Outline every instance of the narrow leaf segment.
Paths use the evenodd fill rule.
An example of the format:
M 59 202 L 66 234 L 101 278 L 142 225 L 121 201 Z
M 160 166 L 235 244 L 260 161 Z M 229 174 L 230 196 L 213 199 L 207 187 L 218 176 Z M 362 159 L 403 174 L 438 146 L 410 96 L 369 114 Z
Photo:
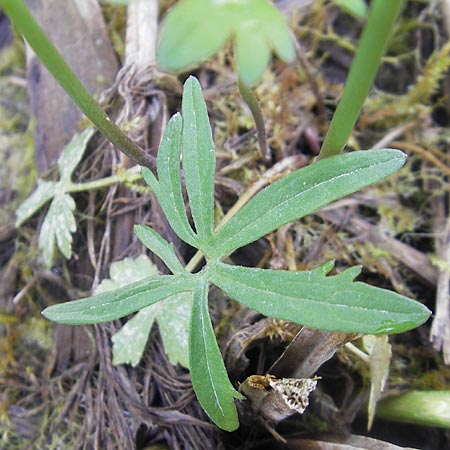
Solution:
M 155 275 L 110 292 L 106 292 L 95 296 L 51 306 L 45 309 L 42 313 L 47 319 L 63 324 L 72 325 L 91 324 L 116 320 L 173 295 L 191 290 L 192 280 L 190 273 L 165 276 Z
M 187 191 L 193 219 L 200 242 L 208 241 L 212 236 L 214 221 L 214 185 L 215 163 L 215 151 L 211 128 L 207 112 L 206 106 L 198 80 L 192 76 L 185 82 L 182 101 L 182 115 L 183 119 L 182 142 L 183 166 Z
M 189 354 L 191 379 L 197 398 L 213 422 L 226 431 L 234 431 L 239 425 L 234 399 L 243 399 L 244 397 L 235 390 L 229 381 L 225 366 L 217 343 L 210 319 L 208 308 L 208 284 L 205 278 L 200 278 L 194 289 L 193 298 L 193 307 L 191 315 Z
M 164 240 L 158 233 L 148 226 L 142 225 L 134 225 L 134 232 L 140 241 L 151 251 L 161 259 L 174 274 L 186 272 L 180 261 L 177 257 L 174 250 L 173 245 Z
M 390 291 L 353 281 L 362 269 L 353 267 L 337 275 L 326 277 L 326 273 L 333 268 L 330 263 L 310 271 L 301 272 L 277 271 L 226 265 L 221 262 L 210 267 L 208 272 L 209 280 L 223 290 L 231 297 L 248 307 L 269 316 L 294 322 L 314 328 L 333 331 L 355 332 L 371 334 L 388 334 L 404 332 L 425 323 L 431 312 L 420 303 Z
M 406 158 L 405 154 L 398 150 L 390 149 L 375 150 L 354 152 L 325 159 L 298 170 L 273 183 L 258 194 L 251 200 L 224 226 L 216 233 L 214 243 L 216 255 L 220 257 L 263 236 L 285 224 L 311 213 L 335 200 L 341 198 L 369 185 L 377 182 L 393 173 L 403 166 Z
M 175 114 L 170 120 L 168 124 L 159 149 L 157 160 L 158 182 L 150 170 L 143 168 L 142 173 L 145 180 L 153 190 L 171 226 L 179 237 L 192 246 L 197 247 L 197 239 L 189 223 L 186 212 L 182 191 L 180 169 L 182 119 L 180 114 Z

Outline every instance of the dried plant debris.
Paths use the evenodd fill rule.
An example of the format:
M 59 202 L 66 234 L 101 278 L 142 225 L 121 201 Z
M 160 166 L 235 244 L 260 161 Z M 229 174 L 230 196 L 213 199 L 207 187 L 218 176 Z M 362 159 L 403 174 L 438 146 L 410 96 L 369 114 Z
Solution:
M 308 406 L 310 393 L 316 389 L 317 382 L 321 377 L 305 378 L 284 378 L 278 379 L 272 375 L 268 374 L 266 375 L 252 375 L 245 380 L 240 387 L 240 391 L 249 399 L 253 410 L 263 417 L 276 423 L 286 418 L 295 413 L 303 414 Z

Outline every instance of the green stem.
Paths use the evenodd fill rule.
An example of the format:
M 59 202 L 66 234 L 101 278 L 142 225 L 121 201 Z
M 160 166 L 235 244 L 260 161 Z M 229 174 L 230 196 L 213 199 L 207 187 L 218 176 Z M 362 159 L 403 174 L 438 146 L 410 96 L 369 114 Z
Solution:
M 131 182 L 136 181 L 143 178 L 140 171 L 136 172 L 137 166 L 135 166 L 126 171 L 122 173 L 99 179 L 83 183 L 71 183 L 65 188 L 65 192 L 72 193 L 76 192 L 80 192 L 104 188 L 118 183 Z
M 437 427 L 450 428 L 450 390 L 443 390 L 441 391 L 410 391 L 397 396 L 391 396 L 386 398 L 379 402 L 377 406 L 376 417 L 382 419 L 409 423 L 413 423 L 428 426 Z
M 106 138 L 136 163 L 154 170 L 156 166 L 155 159 L 124 134 L 112 121 L 91 96 L 46 35 L 33 18 L 23 0 L 0 0 L 0 5 L 6 13 L 17 30 L 25 39 L 48 70 L 80 109 Z
M 384 53 L 395 22 L 403 5 L 404 0 L 373 0 L 366 24 L 361 37 L 359 46 L 352 64 L 343 93 L 332 120 L 318 158 L 325 158 L 340 153 L 345 145 L 356 122 L 364 102 L 374 81 L 380 62 Z
M 244 83 L 239 79 L 238 82 L 238 86 L 241 96 L 249 108 L 253 117 L 256 126 L 258 143 L 260 148 L 261 155 L 263 160 L 267 162 L 270 161 L 270 151 L 268 147 L 267 143 L 264 120 L 260 106 L 258 101 L 255 95 L 251 89 Z

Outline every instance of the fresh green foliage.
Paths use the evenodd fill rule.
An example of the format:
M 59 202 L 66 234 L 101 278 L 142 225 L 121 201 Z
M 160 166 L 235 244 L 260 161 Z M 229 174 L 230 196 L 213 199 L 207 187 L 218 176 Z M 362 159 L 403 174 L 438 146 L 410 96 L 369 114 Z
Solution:
M 193 290 L 193 308 L 191 314 L 191 323 L 189 347 L 191 380 L 199 401 L 212 420 L 224 430 L 232 431 L 238 427 L 237 413 L 233 399 L 243 399 L 244 397 L 234 389 L 228 378 L 225 366 L 223 362 L 210 319 L 208 305 L 208 280 L 206 276 L 200 276 Z
M 138 365 L 144 351 L 153 322 L 157 321 L 165 350 L 172 364 L 178 363 L 189 368 L 189 359 L 188 348 L 190 313 L 192 308 L 192 298 L 190 293 L 178 293 L 157 303 L 142 309 L 131 319 L 112 337 L 113 345 L 113 364 L 129 363 L 134 366 Z M 104 279 L 95 292 L 97 294 L 111 291 L 135 281 L 139 281 L 151 275 L 158 275 L 157 268 L 146 255 L 141 255 L 136 259 L 126 258 L 111 265 L 110 270 L 110 279 Z M 178 259 L 176 259 L 180 268 L 184 271 Z
M 209 271 L 209 280 L 239 302 L 266 315 L 307 325 L 313 328 L 336 331 L 361 332 L 372 334 L 385 334 L 402 332 L 413 328 L 425 318 L 426 309 L 415 301 L 390 291 L 354 281 L 361 271 L 360 267 L 356 266 L 334 276 L 326 276 L 335 264 L 330 261 L 320 267 L 306 272 L 296 272 L 250 268 L 229 265 L 218 262 L 213 264 Z
M 349 269 L 335 276 L 326 276 L 333 267 L 332 261 L 308 272 L 288 272 L 229 266 L 219 261 L 237 248 L 253 241 L 286 223 L 310 213 L 326 204 L 385 178 L 403 166 L 405 155 L 398 150 L 384 149 L 333 156 L 296 171 L 272 184 L 255 197 L 219 231 L 212 231 L 214 159 L 210 128 L 206 108 L 198 81 L 191 77 L 185 82 L 182 117 L 178 113 L 170 120 L 160 148 L 157 163 L 158 180 L 149 169 L 143 169 L 143 176 L 153 190 L 173 230 L 184 240 L 204 253 L 207 265 L 198 273 L 191 274 L 184 271 L 171 246 L 148 227 L 137 227 L 136 232 L 140 240 L 166 263 L 173 275 L 154 275 L 107 293 L 50 307 L 42 312 L 48 319 L 67 324 L 89 324 L 117 319 L 177 295 L 188 293 L 192 300 L 189 339 L 189 357 L 192 382 L 199 401 L 213 421 L 224 430 L 234 430 L 238 425 L 234 399 L 241 398 L 229 381 L 214 334 L 208 311 L 208 288 L 213 283 L 238 301 L 267 315 L 322 329 L 379 334 L 401 332 L 418 326 L 428 318 L 429 310 L 417 302 L 392 292 L 353 281 L 360 272 L 359 267 Z M 195 228 L 190 225 L 183 202 L 180 169 L 181 151 L 183 156 L 184 177 Z
M 367 14 L 367 6 L 364 0 L 333 0 L 333 2 L 341 8 L 341 9 L 357 19 L 364 19 Z
M 217 52 L 230 37 L 234 37 L 234 49 L 236 61 L 237 71 L 242 82 L 250 85 L 258 81 L 269 62 L 272 50 L 283 60 L 290 62 L 295 58 L 295 49 L 285 19 L 272 3 L 267 0 L 181 0 L 168 14 L 164 22 L 157 54 L 158 61 L 162 68 L 172 71 L 184 70 Z
M 94 132 L 93 128 L 84 131 L 74 136 L 70 142 L 63 150 L 58 160 L 58 166 L 61 179 L 57 182 L 39 180 L 37 188 L 31 195 L 16 211 L 17 217 L 16 226 L 19 226 L 52 199 L 51 203 L 41 228 L 39 239 L 39 247 L 42 251 L 45 263 L 49 268 L 53 262 L 56 242 L 59 249 L 66 258 L 70 258 L 72 251 L 72 233 L 76 231 L 76 223 L 73 213 L 75 209 L 75 202 L 68 192 L 72 185 L 71 177 L 76 167 L 84 154 L 88 142 Z
M 347 141 L 354 126 L 374 80 L 391 35 L 394 25 L 403 5 L 404 0 L 372 0 L 368 17 L 360 40 L 359 45 L 348 76 L 344 90 L 324 140 L 319 157 L 323 158 L 340 153 Z
M 439 391 L 410 391 L 397 395 L 390 396 L 382 400 L 378 405 L 376 416 L 382 419 L 396 421 L 425 426 L 438 427 L 450 429 L 450 390 L 443 390 Z

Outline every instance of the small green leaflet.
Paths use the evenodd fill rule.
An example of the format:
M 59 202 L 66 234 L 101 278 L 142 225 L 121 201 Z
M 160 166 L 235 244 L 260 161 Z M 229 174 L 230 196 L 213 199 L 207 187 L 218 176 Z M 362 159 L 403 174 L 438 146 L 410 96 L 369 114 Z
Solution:
M 200 243 L 210 240 L 213 232 L 214 224 L 214 185 L 215 163 L 215 150 L 212 133 L 205 102 L 197 81 L 194 77 L 189 77 L 184 86 L 182 102 L 182 115 L 183 119 L 182 136 L 182 150 L 185 181 L 192 215 Z M 189 113 L 194 110 L 194 114 Z
M 242 395 L 234 389 L 228 378 L 226 370 L 215 336 L 211 323 L 208 308 L 208 281 L 202 277 L 198 281 L 194 289 L 193 307 L 191 317 L 190 340 L 189 347 L 191 366 L 191 378 L 194 389 L 201 404 L 211 419 L 223 429 L 229 431 L 235 430 L 239 425 L 234 399 L 245 399 Z
M 68 259 L 71 257 L 72 249 L 72 235 L 76 230 L 76 222 L 73 213 L 76 207 L 75 202 L 71 196 L 62 192 L 57 191 L 51 203 L 41 228 L 39 236 L 39 247 L 42 252 L 45 263 L 47 267 L 51 266 L 54 258 L 55 242 L 63 255 Z
M 46 266 L 50 267 L 53 262 L 55 251 L 55 242 L 64 256 L 69 259 L 72 253 L 72 235 L 76 230 L 76 223 L 73 213 L 76 206 L 74 200 L 67 192 L 71 184 L 71 176 L 84 154 L 87 144 L 94 133 L 93 129 L 89 128 L 81 133 L 75 135 L 62 152 L 58 160 L 58 166 L 61 178 L 58 182 L 38 180 L 38 185 L 36 189 L 17 210 L 16 227 L 20 226 L 29 218 L 42 208 L 47 202 L 53 198 L 46 216 L 42 225 L 39 237 L 39 248 L 41 249 Z
M 167 218 L 171 223 L 174 230 L 178 236 L 186 242 L 195 247 L 198 241 L 189 223 L 186 212 L 182 193 L 180 169 L 181 141 L 182 119 L 180 114 L 175 114 L 169 121 L 158 152 L 157 161 L 158 182 L 149 169 L 143 167 L 142 174 L 144 179 L 154 192 Z
M 270 1 L 266 0 L 181 0 L 167 15 L 163 24 L 157 55 L 158 61 L 162 68 L 171 71 L 184 70 L 217 52 L 233 36 L 237 70 L 241 81 L 248 85 L 256 83 L 261 77 L 270 60 L 270 56 L 273 50 L 285 62 L 292 62 L 295 57 L 295 50 L 292 38 L 284 17 Z
M 16 211 L 16 227 L 21 226 L 27 219 L 33 215 L 52 198 L 55 194 L 57 190 L 58 183 L 51 181 L 46 181 L 38 179 L 37 182 L 37 188 L 33 192 L 19 207 Z
M 192 304 L 192 296 L 188 293 L 180 293 L 147 307 L 141 310 L 123 326 L 121 330 L 112 337 L 113 345 L 113 361 L 115 365 L 126 363 L 136 366 L 139 362 L 145 349 L 149 334 L 154 321 L 157 321 L 165 350 L 172 364 L 179 363 L 185 367 L 189 367 L 188 338 L 190 315 Z M 150 275 L 157 275 L 156 267 L 145 254 L 135 259 L 126 258 L 111 265 L 110 270 L 110 278 L 102 281 L 95 293 L 98 294 L 113 290 L 119 287 L 123 287 L 131 282 L 142 280 Z

